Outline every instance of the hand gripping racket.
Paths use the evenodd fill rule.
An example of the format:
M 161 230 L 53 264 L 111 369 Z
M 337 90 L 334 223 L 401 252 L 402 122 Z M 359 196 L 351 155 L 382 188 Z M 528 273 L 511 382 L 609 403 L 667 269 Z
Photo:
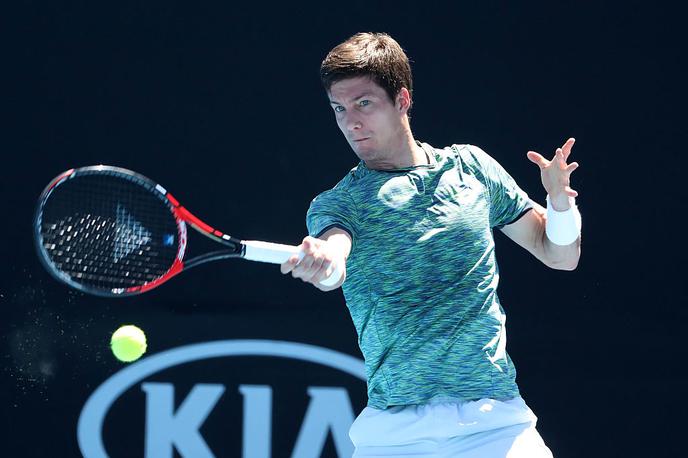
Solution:
M 180 204 L 166 189 L 144 176 L 122 168 L 101 165 L 68 170 L 53 179 L 41 194 L 34 221 L 34 238 L 41 262 L 55 278 L 81 291 L 101 296 L 118 297 L 142 293 L 162 284 L 182 271 L 207 262 L 229 258 L 242 258 L 254 261 L 281 264 L 300 251 L 298 247 L 260 241 L 243 241 L 225 234 L 201 221 Z M 225 246 L 222 250 L 209 252 L 187 260 L 187 223 L 202 234 Z M 320 283 L 327 286 L 335 285 L 342 276 L 338 268 Z

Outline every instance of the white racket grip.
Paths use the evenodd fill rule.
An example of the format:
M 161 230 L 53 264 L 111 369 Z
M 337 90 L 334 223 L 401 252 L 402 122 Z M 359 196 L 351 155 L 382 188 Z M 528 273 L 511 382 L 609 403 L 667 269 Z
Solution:
M 295 254 L 299 253 L 299 261 L 304 257 L 304 253 L 296 246 L 287 245 L 261 241 L 241 241 L 245 246 L 245 252 L 243 257 L 248 260 L 262 262 L 277 264 L 282 264 Z M 335 269 L 330 276 L 319 283 L 325 286 L 332 286 L 338 282 L 342 275 L 342 271 L 341 267 L 337 265 Z
M 241 241 L 246 246 L 245 251 L 244 258 L 253 261 L 263 262 L 277 264 L 281 264 L 287 261 L 292 256 L 300 251 L 298 247 L 294 246 L 274 243 L 261 241 Z

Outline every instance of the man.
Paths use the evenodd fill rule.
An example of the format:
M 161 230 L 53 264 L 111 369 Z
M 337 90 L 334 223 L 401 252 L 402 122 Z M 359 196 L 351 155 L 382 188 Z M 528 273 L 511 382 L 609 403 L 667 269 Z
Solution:
M 386 34 L 359 33 L 334 48 L 321 63 L 321 77 L 338 125 L 361 162 L 334 187 L 315 197 L 306 216 L 309 235 L 302 242 L 303 259 L 294 256 L 280 268 L 326 292 L 341 286 L 358 335 L 367 370 L 369 403 L 352 426 L 350 434 L 356 448 L 355 457 L 373 456 L 552 457 L 535 428 L 536 418 L 519 395 L 513 363 L 506 352 L 505 316 L 496 293 L 498 278 L 492 229 L 497 228 L 552 269 L 575 270 L 580 254 L 580 215 L 573 204 L 577 193 L 569 187 L 569 176 L 579 165 L 567 162 L 575 139 L 568 139 L 550 161 L 534 151 L 526 156 L 539 167 L 548 202 L 547 209 L 530 200 L 501 166 L 484 151 L 469 144 L 437 149 L 413 139 L 408 114 L 413 100 L 410 62 L 398 43 Z M 344 272 L 337 283 L 326 287 L 321 282 L 337 271 Z

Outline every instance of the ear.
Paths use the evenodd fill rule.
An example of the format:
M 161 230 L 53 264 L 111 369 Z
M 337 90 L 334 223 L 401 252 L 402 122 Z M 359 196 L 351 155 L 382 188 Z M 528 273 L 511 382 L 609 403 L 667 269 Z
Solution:
M 404 115 L 410 109 L 411 103 L 411 95 L 407 88 L 402 87 L 399 92 L 396 98 L 396 106 Z

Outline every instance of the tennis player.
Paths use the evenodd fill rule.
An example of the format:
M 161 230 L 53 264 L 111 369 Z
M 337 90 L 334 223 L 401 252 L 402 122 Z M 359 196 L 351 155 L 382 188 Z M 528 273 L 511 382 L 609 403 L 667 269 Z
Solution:
M 580 215 L 575 205 L 576 192 L 569 186 L 571 174 L 579 165 L 568 161 L 575 139 L 568 139 L 550 160 L 532 150 L 526 157 L 539 167 L 547 203 L 546 209 L 531 199 L 490 155 L 476 146 L 460 143 L 440 149 L 414 139 L 408 118 L 412 102 L 412 80 L 409 60 L 399 44 L 385 33 L 359 33 L 332 49 L 321 64 L 321 77 L 338 125 L 360 162 L 338 184 L 314 198 L 307 213 L 308 236 L 303 241 L 304 259 L 294 256 L 280 268 L 326 292 L 341 286 L 357 332 L 367 371 L 368 404 L 351 427 L 350 436 L 355 446 L 355 457 L 386 456 L 509 458 L 537 458 L 553 456 L 536 429 L 537 418 L 518 393 L 515 368 L 506 350 L 505 315 L 497 294 L 498 274 L 493 233 L 497 228 L 552 269 L 575 270 L 580 256 Z M 345 272 L 337 284 L 327 287 L 320 284 L 338 265 Z

